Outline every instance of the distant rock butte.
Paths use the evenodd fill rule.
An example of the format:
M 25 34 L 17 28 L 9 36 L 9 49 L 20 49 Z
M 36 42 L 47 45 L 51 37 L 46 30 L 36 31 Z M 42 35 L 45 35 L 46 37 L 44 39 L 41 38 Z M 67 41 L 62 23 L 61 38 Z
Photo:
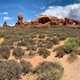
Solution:
M 73 22 L 74 23 L 78 26 L 80 25 L 80 21 L 72 19 L 73 18 L 68 18 L 66 17 L 65 19 L 61 19 L 50 15 L 51 16 L 43 15 L 37 16 L 35 20 L 29 21 L 31 22 L 27 21 L 23 22 L 23 15 L 24 14 L 20 13 L 18 15 L 18 22 L 13 26 L 11 27 L 13 28 L 28 28 L 37 26 L 40 27 L 50 26 L 48 27 L 53 26 L 63 26 L 61 25 L 73 26 Z M 3 25 L 3 28 L 10 28 L 10 26 L 7 25 L 6 20 Z

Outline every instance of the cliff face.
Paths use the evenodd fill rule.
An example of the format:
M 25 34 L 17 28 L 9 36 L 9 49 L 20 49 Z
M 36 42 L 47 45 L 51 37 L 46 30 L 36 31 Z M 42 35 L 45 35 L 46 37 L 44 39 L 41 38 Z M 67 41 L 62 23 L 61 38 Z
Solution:
M 50 16 L 45 15 L 41 15 L 37 17 L 35 18 L 37 19 L 30 21 L 32 22 L 27 21 L 23 22 L 23 15 L 24 14 L 20 13 L 18 15 L 18 22 L 13 26 L 11 27 L 15 28 L 28 28 L 36 26 L 40 27 L 51 26 L 63 26 L 61 25 L 73 26 L 73 22 L 74 23 L 79 26 L 80 25 L 80 21 L 72 19 L 73 18 L 67 18 L 67 17 L 64 19 L 60 19 L 56 17 L 50 15 Z M 3 25 L 3 28 L 10 28 L 10 26 L 7 25 L 6 20 Z

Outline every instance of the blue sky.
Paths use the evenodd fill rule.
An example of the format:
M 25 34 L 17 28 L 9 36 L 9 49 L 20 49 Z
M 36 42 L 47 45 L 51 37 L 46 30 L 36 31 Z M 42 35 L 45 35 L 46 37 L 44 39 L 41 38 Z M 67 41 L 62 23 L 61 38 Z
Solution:
M 37 16 L 42 15 L 46 15 L 44 14 L 48 15 L 57 16 L 55 17 L 62 18 L 68 17 L 78 20 L 80 20 L 80 0 L 0 0 L 0 26 L 2 26 L 5 20 L 6 22 L 7 20 L 7 24 L 9 25 L 13 25 L 17 22 L 18 18 L 17 17 L 19 13 L 22 13 L 23 15 L 23 21 L 26 21 L 35 20 Z

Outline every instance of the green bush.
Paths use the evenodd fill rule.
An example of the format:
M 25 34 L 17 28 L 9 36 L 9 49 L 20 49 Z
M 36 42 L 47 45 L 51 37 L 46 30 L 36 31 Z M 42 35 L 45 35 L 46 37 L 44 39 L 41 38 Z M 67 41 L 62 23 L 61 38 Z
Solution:
M 24 60 L 21 60 L 20 63 L 22 67 L 22 71 L 24 74 L 25 75 L 31 71 L 32 70 L 31 67 L 32 67 L 31 63 Z
M 37 73 L 38 75 L 38 76 L 37 80 L 59 80 L 60 78 L 63 74 L 64 69 L 63 68 L 59 63 L 55 62 L 49 62 L 45 61 L 41 63 L 36 67 L 34 68 L 32 72 L 33 74 Z
M 57 51 L 56 57 L 59 57 L 60 58 L 64 56 L 65 54 L 64 50 L 61 50 Z
M 0 55 L 1 55 L 3 59 L 8 59 L 10 55 L 10 48 L 7 46 L 2 46 L 0 49 Z
M 57 38 L 53 38 L 52 40 L 53 44 L 56 44 L 54 45 L 59 44 L 59 40 Z
M 21 73 L 22 68 L 21 67 L 16 61 L 12 60 L 7 60 L 9 61 L 0 61 L 0 80 L 13 80 L 20 79 L 21 74 L 22 72 Z
M 18 47 L 17 47 L 13 49 L 13 54 L 16 58 L 21 59 L 24 54 L 24 50 L 22 48 Z
M 50 55 L 50 51 L 48 51 L 45 47 L 41 47 L 38 51 L 39 55 L 43 55 L 43 58 L 45 58 Z
M 70 38 L 64 43 L 63 47 L 64 51 L 68 53 L 71 53 L 73 49 L 78 47 L 78 44 L 76 42 L 76 38 Z
M 43 34 L 41 34 L 37 37 L 41 39 L 46 37 L 45 36 L 44 34 Z

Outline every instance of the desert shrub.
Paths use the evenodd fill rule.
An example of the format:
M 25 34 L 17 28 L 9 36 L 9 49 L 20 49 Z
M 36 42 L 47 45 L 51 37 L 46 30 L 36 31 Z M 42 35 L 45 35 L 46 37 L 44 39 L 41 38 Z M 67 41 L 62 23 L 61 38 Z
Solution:
M 54 34 L 50 33 L 46 35 L 48 36 L 46 37 L 53 38 L 54 36 Z
M 72 52 L 68 58 L 67 60 L 71 63 L 77 58 L 76 53 Z
M 20 35 L 24 35 L 26 34 L 22 31 L 18 31 L 18 33 L 16 34 Z
M 65 54 L 64 50 L 61 50 L 57 51 L 56 57 L 59 57 L 60 58 L 64 56 Z
M 1 37 L 5 37 L 7 35 L 5 33 L 1 33 L 0 35 Z
M 38 41 L 37 46 L 38 47 L 42 47 L 43 46 L 41 42 L 40 44 Z
M 13 49 L 13 54 L 16 58 L 21 59 L 24 54 L 24 50 L 22 48 L 18 47 L 17 47 Z
M 4 40 L 1 44 L 1 46 L 9 46 L 14 44 L 14 43 L 13 39 L 8 39 L 10 40 Z
M 27 50 L 31 50 L 36 51 L 37 49 L 37 47 L 33 45 L 28 45 L 26 46 Z
M 80 47 L 80 38 L 78 38 L 80 37 L 76 38 L 76 42 Z
M 36 41 L 32 39 L 29 39 L 28 41 L 31 45 L 35 45 L 36 43 Z
M 46 46 L 48 49 L 52 48 L 53 44 L 53 42 L 49 41 L 48 41 L 46 45 Z
M 53 38 L 52 41 L 55 45 L 58 44 L 59 44 L 59 40 L 57 38 Z
M 31 34 L 30 37 L 35 38 L 37 38 L 37 35 L 35 34 Z
M 29 43 L 24 40 L 22 40 L 22 41 L 17 43 L 17 46 L 27 46 L 28 44 Z
M 12 39 L 14 42 L 23 40 L 23 37 L 21 36 L 12 36 Z
M 63 50 L 63 46 L 58 46 L 60 47 L 56 47 L 54 50 L 53 48 L 53 52 L 61 50 Z
M 34 51 L 34 53 L 30 50 L 29 54 L 28 55 L 29 57 L 33 57 L 36 53 Z
M 45 58 L 50 55 L 50 51 L 48 51 L 45 47 L 41 47 L 38 51 L 39 55 L 43 55 L 43 58 Z
M 46 38 L 46 41 L 51 41 L 51 38 Z
M 38 39 L 38 42 L 42 42 L 43 40 L 42 39 Z
M 31 50 L 31 45 L 28 45 L 26 46 L 27 50 Z
M 30 62 L 23 60 L 21 60 L 20 63 L 22 67 L 22 71 L 24 74 L 25 75 L 31 71 L 32 64 Z
M 12 60 L 7 60 L 9 61 L 1 61 L 0 64 L 0 80 L 13 80 L 20 79 L 21 73 L 22 68 L 21 67 L 16 61 Z
M 9 46 L 11 50 L 12 48 L 13 50 L 14 46 Z
M 3 38 L 8 39 L 12 38 L 11 37 L 11 35 L 7 35 Z
M 48 42 L 46 40 L 42 40 L 42 44 L 44 44 Z
M 75 54 L 80 55 L 80 49 L 72 49 L 74 50 L 71 52 L 77 53 Z
M 0 55 L 1 55 L 3 59 L 8 59 L 10 55 L 10 48 L 7 46 L 2 46 L 0 49 Z
M 38 76 L 37 80 L 59 80 L 63 73 L 64 68 L 63 70 L 63 68 L 59 63 L 55 62 L 49 62 L 45 61 L 41 63 L 36 67 L 34 68 L 32 72 L 33 74 L 37 73 L 38 75 Z
M 63 48 L 65 52 L 70 53 L 72 52 L 73 48 L 77 48 L 78 46 L 77 42 L 76 44 L 76 39 L 74 38 L 70 38 L 64 43 Z
M 31 46 L 31 50 L 36 51 L 37 49 L 37 47 L 33 45 Z
M 65 36 L 61 36 L 60 35 L 59 40 L 66 40 L 67 37 Z
M 60 74 L 60 70 L 56 69 L 50 69 L 52 70 L 47 73 L 43 73 L 38 76 L 37 80 L 59 80 L 61 78 L 62 74 L 61 72 Z
M 44 34 L 43 34 L 41 34 L 37 37 L 41 39 L 46 37 L 45 36 Z

